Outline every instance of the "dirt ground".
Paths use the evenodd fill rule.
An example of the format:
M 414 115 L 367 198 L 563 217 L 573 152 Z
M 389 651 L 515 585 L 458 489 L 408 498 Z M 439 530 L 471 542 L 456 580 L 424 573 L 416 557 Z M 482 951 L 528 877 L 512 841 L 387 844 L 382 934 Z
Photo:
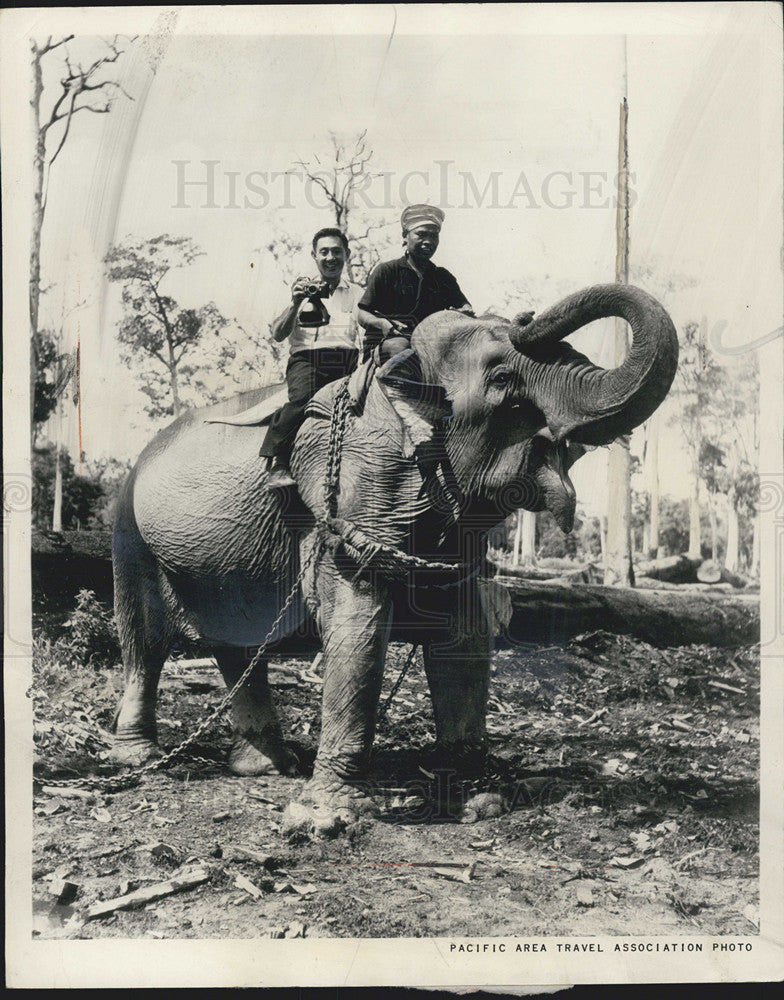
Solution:
M 407 675 L 377 735 L 372 778 L 383 816 L 333 841 L 290 843 L 278 832 L 283 808 L 299 792 L 312 764 L 318 737 L 320 686 L 305 659 L 276 663 L 270 677 L 293 749 L 300 758 L 302 777 L 236 778 L 226 771 L 229 729 L 224 718 L 193 749 L 201 760 L 183 759 L 135 784 L 101 761 L 109 743 L 108 729 L 121 688 L 121 670 L 103 666 L 64 670 L 38 659 L 32 689 L 36 722 L 33 885 L 34 935 L 43 938 L 459 937 L 508 935 L 755 934 L 758 922 L 759 649 L 697 646 L 660 650 L 628 638 L 595 631 L 563 647 L 501 649 L 495 655 L 489 721 L 491 760 L 480 790 L 502 791 L 508 807 L 503 815 L 466 824 L 455 817 L 470 789 L 433 764 L 433 717 L 420 662 Z M 178 744 L 215 707 L 223 688 L 216 668 L 168 667 L 161 685 L 159 732 L 165 749 Z M 192 873 L 198 884 L 139 906 L 90 917 L 91 906 Z M 117 779 L 119 784 L 76 796 L 47 782 L 90 775 Z M 397 676 L 405 650 L 392 647 L 382 702 Z

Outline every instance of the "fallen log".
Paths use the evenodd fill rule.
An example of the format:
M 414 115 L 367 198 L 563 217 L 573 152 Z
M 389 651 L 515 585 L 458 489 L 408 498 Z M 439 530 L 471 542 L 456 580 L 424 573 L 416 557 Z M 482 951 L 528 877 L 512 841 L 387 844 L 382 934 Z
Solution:
M 684 555 L 676 555 L 648 562 L 644 562 L 635 567 L 635 572 L 640 575 L 670 583 L 679 583 L 696 582 L 698 568 L 703 562 L 702 557 L 694 558 Z
M 735 586 L 728 582 L 706 583 L 697 581 L 689 583 L 669 583 L 642 576 L 635 579 L 635 588 L 653 590 L 668 591 L 687 595 L 693 593 L 720 594 L 730 595 L 741 598 L 746 596 L 746 588 Z M 753 599 L 758 600 L 758 592 L 750 587 L 749 592 Z
M 699 582 L 713 584 L 728 584 L 737 589 L 744 589 L 748 584 L 748 580 L 728 570 L 712 560 L 705 560 L 697 569 L 696 578 Z
M 517 565 L 508 563 L 499 562 L 494 563 L 499 573 L 517 578 L 541 581 L 548 580 L 558 575 L 557 571 L 550 568 L 541 567 L 530 564 L 521 564 Z
M 548 582 L 563 580 L 576 583 L 583 583 L 598 582 L 603 574 L 595 563 L 580 564 L 576 563 L 567 563 L 562 566 L 534 565 L 507 565 L 496 561 L 495 565 L 499 574 L 525 580 Z
M 503 584 L 510 592 L 513 611 L 510 623 L 499 638 L 499 644 L 532 642 L 546 644 L 562 643 L 582 632 L 598 629 L 633 636 L 658 647 L 700 644 L 729 647 L 752 644 L 760 640 L 759 600 L 708 593 L 642 590 L 586 585 L 572 587 L 555 584 L 538 584 L 508 577 L 497 577 L 496 582 Z

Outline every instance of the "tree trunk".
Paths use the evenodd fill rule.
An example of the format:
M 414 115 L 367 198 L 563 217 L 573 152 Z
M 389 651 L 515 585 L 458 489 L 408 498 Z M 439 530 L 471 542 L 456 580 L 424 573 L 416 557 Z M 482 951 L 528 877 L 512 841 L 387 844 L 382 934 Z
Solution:
M 30 371 L 29 375 L 30 393 L 29 407 L 30 411 L 31 445 L 34 441 L 34 401 L 36 376 L 38 368 L 39 304 L 40 300 L 40 265 L 41 239 L 45 208 L 43 201 L 43 192 L 46 151 L 46 133 L 41 131 L 40 116 L 40 103 L 43 90 L 42 71 L 38 51 L 33 41 L 33 97 L 31 101 L 35 142 L 33 162 L 34 176 L 33 203 L 33 223 L 31 239 L 29 288 L 30 335 Z
M 666 557 L 649 562 L 638 563 L 637 570 L 639 576 L 670 583 L 682 583 L 693 582 L 697 580 L 697 570 L 702 562 L 701 558 L 692 558 L 682 555 Z
M 57 533 L 62 533 L 62 481 L 61 458 L 61 445 L 59 440 L 56 449 L 54 496 L 52 522 L 52 530 Z
M 628 586 L 634 585 L 631 533 L 631 497 L 629 440 L 627 436 L 611 445 L 608 460 L 608 521 L 606 557 L 604 565 L 604 579 L 606 584 Z M 624 40 L 624 96 L 620 106 L 618 158 L 618 192 L 616 222 L 616 282 L 627 284 L 629 279 L 629 201 L 628 178 L 628 106 L 626 98 L 625 39 Z M 614 340 L 613 367 L 623 364 L 628 352 L 628 331 L 626 322 L 616 316 Z
M 692 454 L 692 464 L 689 503 L 689 542 L 688 557 L 697 559 L 701 557 L 701 535 L 699 493 L 699 477 L 698 466 Z
M 522 510 L 518 512 L 519 521 L 518 525 L 520 537 L 520 556 L 517 563 L 531 565 L 536 564 L 535 538 L 536 540 L 536 513 L 528 510 Z
M 715 503 L 716 499 L 715 494 L 710 493 L 708 497 L 708 509 L 710 522 L 711 536 L 711 561 L 716 562 L 718 557 L 717 555 L 718 549 L 718 529 Z
M 62 400 L 58 400 L 56 417 L 57 437 L 55 457 L 55 476 L 52 521 L 52 531 L 62 533 L 62 449 L 63 423 Z
M 698 644 L 714 646 L 735 646 L 760 641 L 759 599 L 677 591 L 634 590 L 587 585 L 573 587 L 515 581 L 508 584 L 514 613 L 508 627 L 508 640 L 514 642 L 560 643 L 584 632 L 600 628 L 613 633 L 630 635 L 658 647 Z M 503 637 L 497 643 L 503 645 Z
M 598 518 L 599 524 L 600 550 L 601 561 L 603 568 L 607 563 L 607 521 L 606 516 L 603 515 Z
M 751 564 L 749 568 L 749 575 L 753 578 L 758 578 L 760 569 L 760 523 L 759 512 L 754 514 L 753 523 L 752 557 Z
M 630 464 L 628 438 L 616 442 L 611 446 L 608 458 L 608 504 L 606 549 L 604 565 L 604 582 L 608 585 L 634 586 L 634 579 L 632 566 Z
M 169 363 L 168 367 L 170 376 L 170 384 L 172 393 L 173 413 L 176 420 L 181 414 L 181 403 L 179 395 L 179 390 L 177 366 L 177 362 L 174 355 L 174 350 L 167 324 L 167 342 L 169 357 Z
M 735 504 L 734 491 L 727 496 L 727 538 L 725 558 L 725 567 L 729 572 L 733 573 L 737 572 L 738 566 L 739 534 L 739 524 L 738 513 Z
M 645 556 L 649 558 L 660 558 L 662 554 L 659 538 L 659 527 L 660 523 L 659 512 L 660 497 L 659 478 L 659 413 L 657 410 L 646 423 L 646 458 L 649 499 L 648 540 L 644 550 Z

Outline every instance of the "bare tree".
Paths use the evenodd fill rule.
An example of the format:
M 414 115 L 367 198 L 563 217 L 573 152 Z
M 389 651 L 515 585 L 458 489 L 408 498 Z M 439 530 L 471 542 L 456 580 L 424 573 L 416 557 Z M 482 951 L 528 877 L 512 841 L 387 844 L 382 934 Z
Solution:
M 106 75 L 112 65 L 116 63 L 127 49 L 121 47 L 121 36 L 102 40 L 105 50 L 86 66 L 72 56 L 69 46 L 75 36 L 69 35 L 55 41 L 51 35 L 43 44 L 31 39 L 33 78 L 33 95 L 31 101 L 33 112 L 35 146 L 33 155 L 34 177 L 33 225 L 30 263 L 31 387 L 31 419 L 39 351 L 39 309 L 41 290 L 41 239 L 47 204 L 47 193 L 51 169 L 68 140 L 74 117 L 82 111 L 100 115 L 109 113 L 117 96 L 121 93 L 130 98 L 118 81 Z M 44 68 L 51 58 L 60 57 L 61 72 L 56 95 L 47 108 L 45 102 Z
M 397 223 L 397 219 L 373 222 L 358 207 L 358 200 L 375 178 L 382 176 L 369 168 L 374 152 L 367 146 L 367 134 L 365 129 L 347 143 L 341 142 L 334 132 L 329 132 L 330 154 L 322 160 L 316 153 L 310 161 L 300 160 L 295 164 L 302 168 L 306 177 L 322 191 L 333 214 L 335 226 L 345 233 L 349 241 L 351 253 L 346 269 L 349 279 L 362 284 L 380 258 L 378 241 L 371 241 L 371 235 Z M 380 240 L 383 245 L 389 246 L 389 238 Z
M 525 509 L 517 509 L 516 514 L 514 543 L 512 565 L 536 565 L 536 513 Z
M 624 436 L 611 444 L 608 455 L 607 478 L 608 501 L 604 577 L 604 584 L 634 586 L 633 560 L 631 538 L 631 464 L 629 436 Z M 618 161 L 618 193 L 616 223 L 616 283 L 629 284 L 629 231 L 630 221 L 628 133 L 628 104 L 625 94 L 620 106 Z M 624 320 L 616 317 L 613 348 L 615 366 L 622 364 L 628 354 L 628 330 Z

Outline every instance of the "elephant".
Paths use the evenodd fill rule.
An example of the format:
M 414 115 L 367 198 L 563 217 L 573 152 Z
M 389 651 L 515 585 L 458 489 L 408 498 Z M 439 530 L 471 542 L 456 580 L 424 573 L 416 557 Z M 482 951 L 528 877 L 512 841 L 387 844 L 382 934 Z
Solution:
M 232 697 L 233 740 L 228 767 L 235 775 L 293 774 L 293 763 L 269 692 L 266 655 L 307 624 L 315 624 L 322 642 L 324 665 L 321 735 L 312 775 L 295 806 L 324 828 L 378 811 L 363 779 L 368 771 L 388 642 L 395 638 L 421 644 L 433 709 L 437 745 L 445 760 L 466 773 L 479 774 L 487 752 L 485 721 L 494 631 L 482 572 L 488 531 L 517 509 L 550 510 L 562 531 L 571 531 L 577 498 L 567 470 L 589 447 L 609 444 L 646 420 L 667 396 L 677 367 L 678 341 L 671 319 L 658 300 L 633 285 L 607 284 L 581 290 L 534 318 L 437 312 L 414 329 L 410 349 L 325 387 L 312 399 L 290 460 L 297 490 L 267 490 L 265 462 L 257 457 L 264 428 L 220 423 L 274 390 L 263 390 L 181 416 L 144 449 L 118 500 L 113 538 L 115 610 L 125 669 L 125 688 L 115 718 L 113 760 L 132 766 L 156 755 L 156 695 L 161 669 L 176 634 L 197 638 L 211 645 L 228 688 L 236 684 L 256 647 L 271 633 L 261 661 Z M 593 320 L 612 316 L 627 320 L 633 342 L 621 366 L 605 371 L 562 340 Z M 342 399 L 345 415 L 338 431 L 331 415 Z M 356 388 L 361 374 L 368 376 L 364 393 Z

